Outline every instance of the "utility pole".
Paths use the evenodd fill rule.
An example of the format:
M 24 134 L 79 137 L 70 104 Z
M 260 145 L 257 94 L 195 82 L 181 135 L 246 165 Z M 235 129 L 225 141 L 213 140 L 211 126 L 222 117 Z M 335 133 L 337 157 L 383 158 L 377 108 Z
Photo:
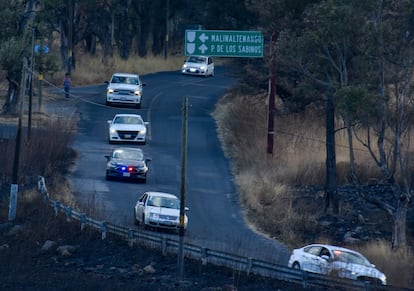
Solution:
M 9 206 L 9 213 L 8 217 L 9 221 L 14 221 L 16 216 L 17 200 L 19 176 L 18 175 L 19 171 L 20 155 L 22 132 L 23 106 L 23 102 L 25 94 L 25 85 L 27 84 L 28 56 L 28 50 L 29 46 L 32 49 L 31 45 L 28 46 L 29 40 L 29 28 L 33 26 L 34 17 L 35 17 L 34 5 L 35 5 L 34 0 L 32 0 L 27 3 L 26 11 L 27 15 L 29 15 L 27 23 L 22 36 L 23 42 L 23 61 L 20 84 L 18 91 L 19 100 L 18 101 L 18 110 L 19 114 L 17 130 L 15 144 L 15 148 L 13 165 L 12 176 L 12 181 L 10 189 Z
M 276 84 L 276 71 L 275 66 L 276 60 L 273 51 L 273 46 L 276 42 L 277 38 L 276 33 L 273 33 L 271 37 L 270 46 L 270 51 L 269 74 L 269 84 L 268 119 L 268 123 L 267 146 L 267 154 L 273 157 L 274 135 L 274 122 L 275 106 Z
M 35 27 L 32 27 L 32 32 L 31 49 L 30 60 L 31 58 L 30 64 L 29 85 L 29 101 L 28 122 L 28 127 L 27 138 L 30 139 L 31 135 L 32 112 L 33 92 L 33 83 L 34 67 L 35 69 L 34 63 L 35 59 L 34 55 L 34 51 L 35 31 Z
M 184 97 L 183 108 L 183 113 L 182 136 L 182 153 L 181 178 L 180 201 L 180 217 L 179 234 L 178 257 L 178 276 L 180 280 L 183 279 L 184 267 L 183 268 L 184 260 L 184 238 L 185 230 L 184 226 L 185 208 L 186 179 L 187 150 L 188 122 L 188 97 Z
M 18 106 L 19 114 L 17 130 L 15 141 L 15 148 L 13 165 L 12 178 L 12 182 L 10 190 L 9 205 L 9 213 L 8 217 L 9 221 L 14 221 L 16 216 L 18 188 L 19 177 L 18 175 L 20 160 L 20 153 L 22 133 L 22 128 L 23 106 L 23 99 L 25 94 L 25 90 L 24 90 L 27 79 L 26 73 L 27 69 L 27 59 L 24 55 L 23 60 L 23 64 L 21 80 L 19 88 L 19 102 Z
M 164 58 L 166 59 L 168 58 L 168 54 L 169 36 L 169 2 L 171 1 L 167 0 L 166 9 L 166 30 L 165 41 L 164 54 Z
M 73 28 L 74 8 L 74 4 L 73 0 L 67 0 L 68 10 L 68 22 L 69 20 L 68 27 L 68 47 L 67 66 L 67 73 L 71 74 L 73 66 Z

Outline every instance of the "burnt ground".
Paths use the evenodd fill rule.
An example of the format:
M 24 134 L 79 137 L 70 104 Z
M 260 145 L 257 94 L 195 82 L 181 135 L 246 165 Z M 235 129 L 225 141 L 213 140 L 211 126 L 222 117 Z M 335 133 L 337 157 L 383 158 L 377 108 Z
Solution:
M 183 278 L 178 278 L 177 255 L 163 256 L 160 251 L 140 246 L 128 247 L 127 242 L 114 237 L 108 236 L 106 240 L 101 240 L 100 235 L 92 230 L 80 231 L 78 223 L 67 223 L 64 218 L 56 219 L 50 209 L 46 210 L 42 201 L 23 202 L 24 206 L 19 203 L 17 219 L 9 223 L 7 218 L 8 204 L 7 198 L 0 202 L 0 290 L 151 290 L 301 290 L 301 286 L 225 268 L 208 264 L 203 266 L 199 261 L 185 259 Z M 350 238 L 363 241 L 371 239 L 390 238 L 389 221 L 374 208 L 360 201 L 351 189 L 342 190 L 342 200 L 350 204 L 349 211 L 339 219 L 327 216 L 321 217 L 319 233 L 335 241 L 344 242 L 346 232 L 351 234 Z M 310 198 L 304 202 L 308 209 L 319 209 L 324 199 L 315 199 L 315 192 L 320 191 L 312 188 Z M 9 185 L 5 185 L 0 190 L 0 197 L 8 197 Z M 304 234 L 304 238 L 313 239 L 316 232 Z M 414 222 L 412 210 L 409 217 L 409 225 Z M 414 234 L 408 233 L 412 243 Z M 58 101 L 54 108 L 61 108 Z
M 160 251 L 137 245 L 130 248 L 125 240 L 109 236 L 103 241 L 100 234 L 91 229 L 80 230 L 78 223 L 66 221 L 64 217 L 55 218 L 52 210 L 41 201 L 32 202 L 22 207 L 26 216 L 22 218 L 18 213 L 16 220 L 12 222 L 6 221 L 7 216 L 4 210 L 8 208 L 6 203 L 1 203 L 0 230 L 0 290 L 300 290 L 299 286 L 230 269 L 207 264 L 203 265 L 199 261 L 184 259 L 183 276 L 179 277 L 177 255 L 169 255 L 163 256 Z

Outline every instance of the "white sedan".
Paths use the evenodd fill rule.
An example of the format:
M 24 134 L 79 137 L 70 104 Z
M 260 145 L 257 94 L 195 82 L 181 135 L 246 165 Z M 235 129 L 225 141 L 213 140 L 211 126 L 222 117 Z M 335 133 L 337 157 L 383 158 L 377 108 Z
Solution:
M 142 96 L 143 88 L 146 84 L 142 82 L 138 74 L 120 73 L 116 73 L 112 75 L 112 76 L 110 81 L 104 81 L 107 85 L 106 105 L 118 104 L 133 105 L 138 108 L 141 108 L 142 100 Z
M 207 77 L 208 76 L 214 76 L 214 63 L 211 57 L 205 56 L 189 56 L 185 62 L 184 63 L 181 69 L 181 73 L 184 74 L 199 75 Z
M 361 254 L 355 251 L 345 248 L 323 244 L 312 244 L 293 250 L 288 263 L 288 266 L 296 269 L 300 269 L 309 272 L 327 275 L 334 275 L 343 278 L 365 281 L 377 285 L 379 284 L 386 285 L 386 276 L 381 272 Z
M 144 121 L 141 115 L 135 114 L 116 114 L 112 120 L 108 120 L 109 128 L 109 143 L 118 142 L 134 142 L 142 144 L 145 144 L 147 139 L 147 126 L 149 123 Z
M 134 206 L 134 220 L 135 224 L 141 224 L 146 227 L 150 227 L 179 230 L 180 226 L 180 201 L 178 197 L 169 193 L 149 191 L 143 193 Z M 186 230 L 188 222 L 188 218 L 186 214 L 184 214 L 183 226 Z M 183 209 L 188 212 L 188 206 Z

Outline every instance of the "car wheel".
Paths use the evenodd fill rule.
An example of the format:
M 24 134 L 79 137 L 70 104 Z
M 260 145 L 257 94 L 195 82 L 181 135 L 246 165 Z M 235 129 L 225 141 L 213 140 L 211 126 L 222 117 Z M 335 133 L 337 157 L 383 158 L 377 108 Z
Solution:
M 214 70 L 212 70 L 211 75 L 211 77 L 214 77 Z
M 338 270 L 333 270 L 329 272 L 329 275 L 333 277 L 338 277 L 339 275 L 338 274 Z
M 300 265 L 298 262 L 294 262 L 294 265 L 293 263 L 292 268 L 299 270 L 301 270 Z
M 139 225 L 139 221 L 137 220 L 136 211 L 134 207 L 134 223 L 135 225 Z
M 145 216 L 143 213 L 142 218 L 142 224 L 144 227 L 144 229 L 149 229 L 149 228 L 145 222 Z

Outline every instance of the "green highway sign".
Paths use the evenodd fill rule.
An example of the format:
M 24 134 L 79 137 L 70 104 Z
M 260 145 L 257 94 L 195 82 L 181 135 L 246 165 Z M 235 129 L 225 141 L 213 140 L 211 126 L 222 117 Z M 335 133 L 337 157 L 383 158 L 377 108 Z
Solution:
M 185 30 L 185 56 L 196 55 L 221 56 L 222 57 L 257 57 L 255 58 L 263 57 L 263 46 L 264 40 L 262 32 L 258 31 L 233 31 L 211 30 Z

